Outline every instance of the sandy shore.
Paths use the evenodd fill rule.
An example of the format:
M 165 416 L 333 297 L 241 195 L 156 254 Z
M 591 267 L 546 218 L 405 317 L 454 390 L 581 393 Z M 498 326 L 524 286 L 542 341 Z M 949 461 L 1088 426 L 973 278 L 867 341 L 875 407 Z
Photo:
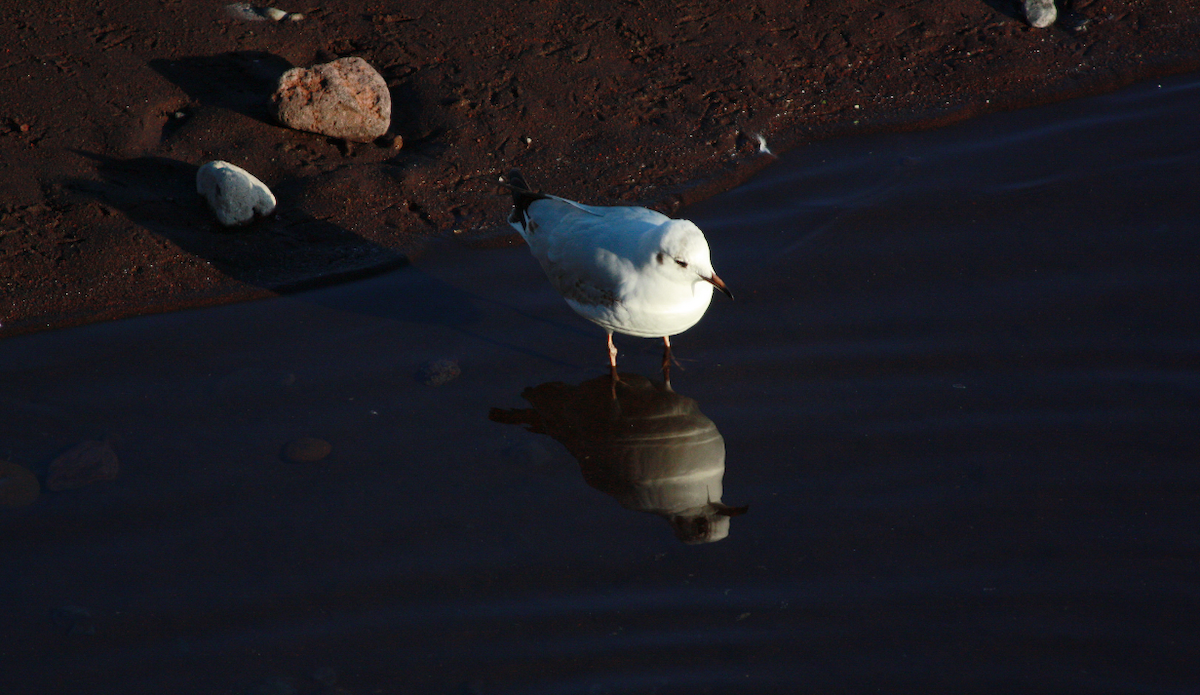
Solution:
M 1110 90 L 1139 79 L 1200 68 L 1200 10 L 1194 0 L 1074 1 L 1058 27 L 1034 30 L 1023 21 L 1015 2 L 1000 0 L 789 2 L 563 2 L 359 3 L 337 0 L 316 6 L 280 6 L 306 15 L 298 22 L 247 22 L 228 17 L 221 2 L 131 0 L 117 4 L 7 7 L 0 17 L 0 335 L 285 292 L 398 266 L 432 238 L 457 237 L 476 244 L 517 243 L 502 223 L 505 199 L 478 179 L 518 165 L 535 186 L 591 202 L 637 202 L 670 210 L 733 186 L 771 160 L 759 152 L 759 134 L 778 153 L 819 138 L 871 130 L 928 127 L 983 113 Z M 265 108 L 275 78 L 283 69 L 359 55 L 383 74 L 393 97 L 392 134 L 372 144 L 350 144 L 277 126 Z M 234 162 L 267 182 L 280 200 L 276 215 L 234 232 L 219 226 L 195 190 L 195 169 L 213 158 Z

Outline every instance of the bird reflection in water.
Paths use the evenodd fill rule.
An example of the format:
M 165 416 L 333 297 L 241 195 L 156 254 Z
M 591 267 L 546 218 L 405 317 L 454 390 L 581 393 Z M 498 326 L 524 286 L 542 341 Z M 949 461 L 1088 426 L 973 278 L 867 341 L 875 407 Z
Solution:
M 717 541 L 728 536 L 731 517 L 746 513 L 748 506 L 732 507 L 721 503 L 726 444 L 714 423 L 701 412 L 696 401 L 673 392 L 669 384 L 657 385 L 641 375 L 623 374 L 615 385 L 608 374 L 574 386 L 553 382 L 526 389 L 522 395 L 533 407 L 522 409 L 492 409 L 489 419 L 501 423 L 525 425 L 530 432 L 548 435 L 561 442 L 578 461 L 585 480 L 592 487 L 616 498 L 627 509 L 652 513 L 667 519 L 682 542 L 693 544 Z

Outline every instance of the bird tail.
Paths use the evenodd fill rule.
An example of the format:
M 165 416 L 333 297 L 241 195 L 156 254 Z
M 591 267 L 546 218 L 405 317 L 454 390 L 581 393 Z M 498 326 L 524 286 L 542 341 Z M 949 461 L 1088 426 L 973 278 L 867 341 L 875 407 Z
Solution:
M 513 209 L 509 218 L 510 224 L 525 226 L 528 219 L 528 207 L 537 200 L 544 199 L 550 197 L 545 194 L 531 190 L 519 170 L 514 168 L 509 171 L 506 175 L 500 178 L 499 183 L 510 190 L 513 197 Z

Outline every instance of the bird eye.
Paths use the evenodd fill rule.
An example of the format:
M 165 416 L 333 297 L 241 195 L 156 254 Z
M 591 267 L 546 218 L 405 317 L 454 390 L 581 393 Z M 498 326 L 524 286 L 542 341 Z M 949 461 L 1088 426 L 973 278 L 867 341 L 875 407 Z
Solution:
M 686 268 L 688 267 L 688 263 L 684 261 L 678 259 L 674 259 L 677 265 L 681 267 L 682 268 Z
M 662 253 L 658 253 L 656 257 L 657 261 L 660 265 L 664 263 L 664 256 Z

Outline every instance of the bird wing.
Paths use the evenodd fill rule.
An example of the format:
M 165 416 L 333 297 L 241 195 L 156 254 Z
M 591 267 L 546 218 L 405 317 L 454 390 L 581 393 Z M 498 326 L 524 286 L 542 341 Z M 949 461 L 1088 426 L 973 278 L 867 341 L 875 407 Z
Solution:
M 621 299 L 635 276 L 634 270 L 646 260 L 638 257 L 644 238 L 670 219 L 664 215 L 641 207 L 597 207 L 551 196 L 529 205 L 524 236 L 535 256 L 556 288 L 567 298 L 585 304 L 612 305 Z

